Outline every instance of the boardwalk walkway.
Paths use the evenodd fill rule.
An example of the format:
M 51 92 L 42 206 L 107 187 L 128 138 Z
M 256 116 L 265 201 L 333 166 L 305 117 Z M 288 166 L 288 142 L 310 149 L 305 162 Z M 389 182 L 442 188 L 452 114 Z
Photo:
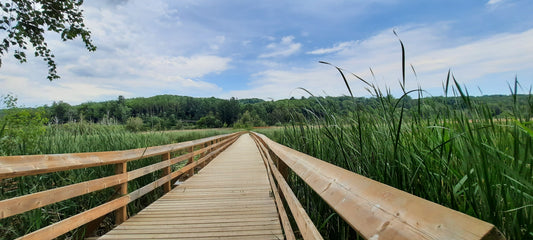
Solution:
M 98 239 L 254 239 L 284 239 L 281 228 L 274 200 L 272 195 L 266 170 L 258 150 L 250 136 L 245 134 L 198 173 L 125 222 Z

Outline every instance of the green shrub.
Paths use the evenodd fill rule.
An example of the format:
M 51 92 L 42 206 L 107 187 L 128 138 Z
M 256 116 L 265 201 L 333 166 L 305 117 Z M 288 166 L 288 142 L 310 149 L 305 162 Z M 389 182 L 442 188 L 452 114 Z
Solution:
M 254 127 L 265 126 L 267 126 L 265 122 L 261 120 L 257 114 L 253 114 L 248 111 L 246 111 L 234 124 L 234 128 L 239 129 L 250 129 Z
M 17 152 L 35 151 L 38 146 L 38 138 L 47 132 L 44 124 L 49 121 L 47 118 L 43 117 L 44 111 L 37 109 L 23 109 L 16 106 L 17 99 L 10 95 L 4 97 L 3 102 L 7 109 L 2 110 L 2 114 L 0 117 L 0 155 L 11 155 Z
M 139 117 L 131 117 L 127 119 L 126 124 L 126 129 L 130 131 L 135 132 L 142 130 L 143 126 L 143 120 Z
M 198 127 L 203 128 L 219 128 L 223 126 L 223 124 L 221 121 L 211 114 L 208 115 L 203 117 L 199 119 L 196 123 Z

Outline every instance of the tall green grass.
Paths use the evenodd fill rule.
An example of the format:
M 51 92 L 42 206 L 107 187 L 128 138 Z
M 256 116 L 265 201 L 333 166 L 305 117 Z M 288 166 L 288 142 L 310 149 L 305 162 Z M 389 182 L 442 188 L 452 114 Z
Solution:
M 519 84 L 517 80 L 510 88 L 510 93 L 515 100 L 514 110 L 510 118 L 494 119 L 492 110 L 486 106 L 475 102 L 468 96 L 467 91 L 449 74 L 444 86 L 444 101 L 423 99 L 423 89 L 405 90 L 405 81 L 399 82 L 404 94 L 396 99 L 388 92 L 383 92 L 371 83 L 361 79 L 381 105 L 376 108 L 355 105 L 350 117 L 340 117 L 323 106 L 317 110 L 328 113 L 324 117 L 311 119 L 295 119 L 294 123 L 277 132 L 267 131 L 266 134 L 283 144 L 349 170 L 410 193 L 494 224 L 509 239 L 533 239 L 533 121 L 533 94 L 529 94 L 528 106 L 519 105 L 516 99 Z M 293 174 L 290 183 L 326 239 L 357 239 L 357 234 L 335 214 L 303 181 Z M 465 108 L 458 110 L 445 103 L 454 98 Z M 414 106 L 407 108 L 406 101 L 408 94 L 416 97 Z M 349 90 L 345 75 L 350 73 L 337 67 Z
M 232 129 L 187 131 L 157 132 L 131 133 L 122 126 L 118 125 L 107 125 L 80 123 L 70 123 L 63 125 L 53 125 L 48 127 L 45 135 L 38 139 L 37 148 L 28 149 L 24 152 L 14 152 L 13 155 L 45 154 L 108 151 L 141 148 L 180 142 L 233 132 Z M 0 239 L 13 239 L 41 228 L 106 202 L 116 197 L 115 188 L 110 188 L 81 196 L 0 220 Z M 115 173 L 112 165 L 30 176 L 5 179 L 0 182 L 0 200 L 11 198 L 58 187 L 112 175 Z M 163 194 L 161 189 L 157 189 L 128 205 L 128 214 L 134 214 L 158 198 Z M 129 193 L 161 177 L 161 172 L 157 171 L 129 182 L 128 185 Z M 132 170 L 161 161 L 161 157 L 152 157 L 145 159 L 134 161 L 128 163 L 128 170 Z M 83 226 L 64 235 L 59 239 L 83 239 L 85 234 Z M 101 234 L 113 227 L 113 214 L 109 214 L 103 221 L 98 230 Z

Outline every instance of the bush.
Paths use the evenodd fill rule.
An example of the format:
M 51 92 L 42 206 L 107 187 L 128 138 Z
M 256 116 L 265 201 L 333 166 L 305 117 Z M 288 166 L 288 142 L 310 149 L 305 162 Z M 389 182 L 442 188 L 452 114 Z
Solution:
M 143 121 L 141 118 L 137 117 L 131 117 L 127 119 L 126 124 L 126 129 L 130 131 L 135 132 L 142 130 L 143 125 Z
M 213 115 L 208 115 L 199 119 L 196 123 L 198 127 L 203 128 L 219 128 L 223 126 L 223 123 Z
M 234 125 L 234 128 L 244 128 L 246 129 L 254 127 L 262 126 L 266 126 L 266 123 L 260 119 L 258 115 L 256 114 L 252 114 L 248 111 L 246 111 L 241 117 Z
M 16 152 L 24 152 L 37 147 L 37 142 L 40 136 L 42 136 L 46 131 L 45 124 L 49 120 L 43 116 L 45 112 L 41 110 L 23 109 L 16 107 L 16 98 L 10 95 L 4 97 L 3 102 L 7 109 L 3 110 L 0 119 L 0 155 L 11 155 Z

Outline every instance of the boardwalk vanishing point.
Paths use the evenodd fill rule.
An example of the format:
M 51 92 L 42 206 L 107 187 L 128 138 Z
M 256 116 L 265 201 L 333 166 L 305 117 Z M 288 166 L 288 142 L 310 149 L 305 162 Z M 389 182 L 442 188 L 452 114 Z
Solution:
M 113 175 L 49 189 L 0 201 L 0 219 L 7 221 L 10 217 L 66 200 L 109 188 L 116 189 L 107 202 L 26 234 L 17 239 L 55 239 L 78 229 L 90 235 L 106 219 L 114 218 L 115 227 L 104 235 L 92 237 L 88 239 L 288 239 L 322 239 L 321 234 L 307 214 L 308 210 L 302 206 L 288 183 L 297 178 L 301 179 L 351 227 L 364 239 L 375 240 L 448 239 L 481 240 L 498 240 L 505 239 L 494 225 L 418 197 L 333 165 L 277 143 L 263 135 L 251 132 L 238 132 L 173 144 L 129 150 L 104 152 L 0 157 L 0 180 L 109 165 L 114 167 L 115 171 Z M 164 195 L 133 216 L 128 216 L 127 205 L 158 188 L 163 189 Z M 128 189 L 128 182 L 149 175 L 156 180 L 136 189 Z M 128 170 L 128 163 L 148 158 L 150 165 Z
M 222 239 L 284 239 L 273 195 L 271 191 L 266 169 L 258 149 L 249 135 L 243 135 L 225 151 L 221 153 L 204 168 L 155 202 L 125 222 L 98 239 Z

